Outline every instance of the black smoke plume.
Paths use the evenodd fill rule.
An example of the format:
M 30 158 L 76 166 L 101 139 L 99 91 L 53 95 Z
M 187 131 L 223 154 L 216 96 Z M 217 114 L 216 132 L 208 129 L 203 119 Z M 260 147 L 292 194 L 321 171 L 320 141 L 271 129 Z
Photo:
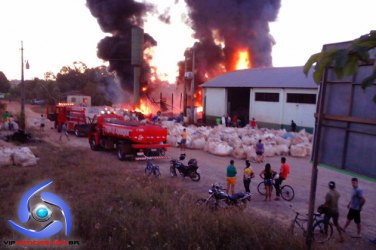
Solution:
M 274 41 L 269 32 L 269 22 L 274 21 L 276 18 L 281 4 L 281 0 L 185 0 L 189 9 L 189 17 L 188 24 L 194 29 L 194 38 L 198 39 L 199 43 L 195 46 L 197 85 L 225 71 L 234 70 L 233 65 L 233 61 L 234 52 L 240 48 L 247 49 L 251 55 L 251 63 L 253 67 L 267 67 L 272 66 L 272 61 L 271 52 Z
M 87 0 L 87 6 L 90 10 L 92 15 L 97 18 L 97 20 L 102 30 L 102 31 L 113 34 L 104 38 L 98 43 L 98 57 L 109 62 L 109 70 L 115 72 L 121 83 L 121 85 L 125 90 L 132 91 L 133 87 L 133 69 L 131 65 L 131 33 L 132 27 L 137 26 L 142 27 L 143 23 L 142 19 L 147 12 L 152 10 L 152 6 L 144 3 L 136 2 L 132 0 Z M 146 85 L 148 81 L 150 70 L 149 66 L 145 61 L 142 66 L 141 85 L 142 86 Z M 156 45 L 156 41 L 149 35 L 145 33 L 144 38 L 144 49 Z

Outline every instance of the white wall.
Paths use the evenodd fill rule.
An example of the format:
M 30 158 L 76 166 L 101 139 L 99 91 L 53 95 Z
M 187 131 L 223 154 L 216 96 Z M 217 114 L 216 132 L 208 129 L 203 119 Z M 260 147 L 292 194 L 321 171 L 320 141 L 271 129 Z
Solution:
M 315 120 L 314 115 L 316 111 L 316 104 L 302 104 L 289 103 L 285 103 L 283 122 L 283 124 L 290 124 L 292 119 L 298 125 L 296 126 L 310 127 L 314 127 Z M 299 90 L 290 90 L 290 89 L 285 91 L 284 96 L 285 101 L 287 98 L 287 93 L 293 93 L 316 94 L 316 103 L 317 103 L 318 94 L 318 90 L 307 90 L 303 89 Z
M 250 95 L 250 118 L 255 117 L 256 121 L 279 124 L 283 124 L 287 125 L 291 124 L 291 120 L 294 120 L 298 126 L 309 127 L 313 128 L 315 120 L 314 118 L 314 114 L 316 111 L 316 104 L 303 104 L 287 103 L 287 93 L 315 94 L 316 94 L 316 101 L 318 97 L 318 90 L 312 89 L 280 89 L 274 88 L 274 89 L 252 88 Z M 255 92 L 275 93 L 279 93 L 279 102 L 265 102 L 255 101 Z
M 205 111 L 207 116 L 216 116 L 220 117 L 226 114 L 226 110 L 227 110 L 226 106 L 227 102 L 227 93 L 226 89 L 222 88 L 205 88 L 204 91 L 206 98 L 206 104 Z
M 87 105 L 85 106 L 91 106 L 91 98 L 90 96 L 76 95 L 68 95 L 67 98 L 67 102 L 72 103 L 79 105 L 83 104 L 84 102 L 84 98 L 88 99 L 87 100 Z
M 254 117 L 256 121 L 280 124 L 281 120 L 282 109 L 283 109 L 281 100 L 283 96 L 283 92 L 282 89 L 272 89 L 252 88 L 250 94 L 250 109 L 249 118 L 251 119 Z M 267 102 L 255 101 L 255 93 L 257 92 L 270 93 L 279 93 L 279 102 Z
M 304 104 L 286 103 L 288 93 L 316 94 L 316 101 L 318 97 L 318 89 L 294 89 L 272 88 L 250 88 L 249 119 L 255 118 L 257 122 L 262 122 L 283 125 L 290 125 L 293 119 L 297 125 L 303 127 L 308 127 L 313 128 L 315 120 L 313 115 L 316 111 L 316 104 Z M 227 109 L 227 92 L 225 88 L 204 88 L 204 92 L 206 97 L 206 116 L 217 116 L 219 117 L 226 113 Z M 279 93 L 279 102 L 265 102 L 255 101 L 255 92 Z

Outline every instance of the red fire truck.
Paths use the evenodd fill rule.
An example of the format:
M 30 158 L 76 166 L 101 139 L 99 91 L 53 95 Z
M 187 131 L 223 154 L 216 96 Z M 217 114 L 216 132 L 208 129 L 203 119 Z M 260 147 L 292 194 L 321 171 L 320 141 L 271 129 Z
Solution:
M 108 149 L 117 150 L 117 156 L 119 160 L 131 159 L 140 160 L 146 160 L 146 156 L 150 159 L 166 159 L 165 153 L 166 149 L 170 145 L 166 144 L 167 136 L 167 131 L 166 129 L 156 125 L 142 124 L 137 121 L 125 121 L 124 117 L 116 114 L 102 114 L 104 115 L 99 115 L 94 118 L 92 126 L 92 130 L 89 134 L 89 143 L 92 150 Z
M 86 107 L 75 105 L 72 103 L 59 103 L 55 106 L 49 107 L 47 109 L 47 118 L 52 121 L 54 121 L 54 127 L 58 129 L 59 133 L 61 131 L 61 127 L 64 122 L 67 127 L 67 132 L 74 132 L 76 136 L 82 136 L 86 135 L 89 131 L 90 127 L 88 120 L 85 113 Z

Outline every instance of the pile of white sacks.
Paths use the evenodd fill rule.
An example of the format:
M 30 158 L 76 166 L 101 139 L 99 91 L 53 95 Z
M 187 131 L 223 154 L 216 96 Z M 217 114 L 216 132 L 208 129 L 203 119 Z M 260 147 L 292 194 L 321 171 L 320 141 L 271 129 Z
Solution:
M 248 126 L 240 128 L 225 127 L 220 125 L 213 128 L 209 127 L 203 127 L 190 126 L 185 128 L 188 134 L 187 143 L 187 148 L 204 150 L 214 155 L 227 156 L 232 156 L 238 159 L 252 159 L 256 158 L 255 145 L 261 139 L 265 149 L 264 156 L 268 157 L 285 155 L 289 155 L 295 157 L 305 157 L 311 155 L 312 149 L 312 144 L 313 136 L 304 130 L 297 133 L 289 132 L 285 130 L 276 130 L 263 128 L 261 129 L 253 129 Z M 181 139 L 181 133 L 184 128 L 182 125 L 173 121 L 163 121 L 162 126 L 168 129 L 167 143 L 173 146 L 177 146 Z
M 0 147 L 0 167 L 5 166 L 35 166 L 37 163 L 38 158 L 36 157 L 28 147 Z

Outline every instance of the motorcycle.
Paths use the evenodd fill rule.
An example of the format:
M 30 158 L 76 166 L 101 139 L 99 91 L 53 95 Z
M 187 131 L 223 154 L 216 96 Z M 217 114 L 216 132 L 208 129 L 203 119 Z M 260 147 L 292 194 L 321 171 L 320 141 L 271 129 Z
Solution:
M 170 170 L 171 176 L 177 176 L 177 170 L 182 177 L 190 177 L 192 181 L 194 181 L 198 182 L 200 179 L 200 174 L 198 173 L 198 169 L 197 160 L 195 159 L 190 159 L 187 166 L 182 163 L 182 162 L 185 158 L 185 154 L 181 154 L 179 158 L 179 160 L 175 159 L 170 160 L 171 167 L 170 165 Z
M 248 200 L 249 201 L 251 201 L 251 193 L 246 192 L 242 192 L 236 193 L 232 195 L 227 194 L 224 190 L 225 190 L 221 185 L 217 184 L 213 184 L 211 188 L 209 190 L 209 197 L 205 199 L 204 198 L 196 200 L 196 205 L 204 205 L 214 210 L 216 210 L 219 208 L 225 208 L 236 207 L 242 210 L 246 208 Z

